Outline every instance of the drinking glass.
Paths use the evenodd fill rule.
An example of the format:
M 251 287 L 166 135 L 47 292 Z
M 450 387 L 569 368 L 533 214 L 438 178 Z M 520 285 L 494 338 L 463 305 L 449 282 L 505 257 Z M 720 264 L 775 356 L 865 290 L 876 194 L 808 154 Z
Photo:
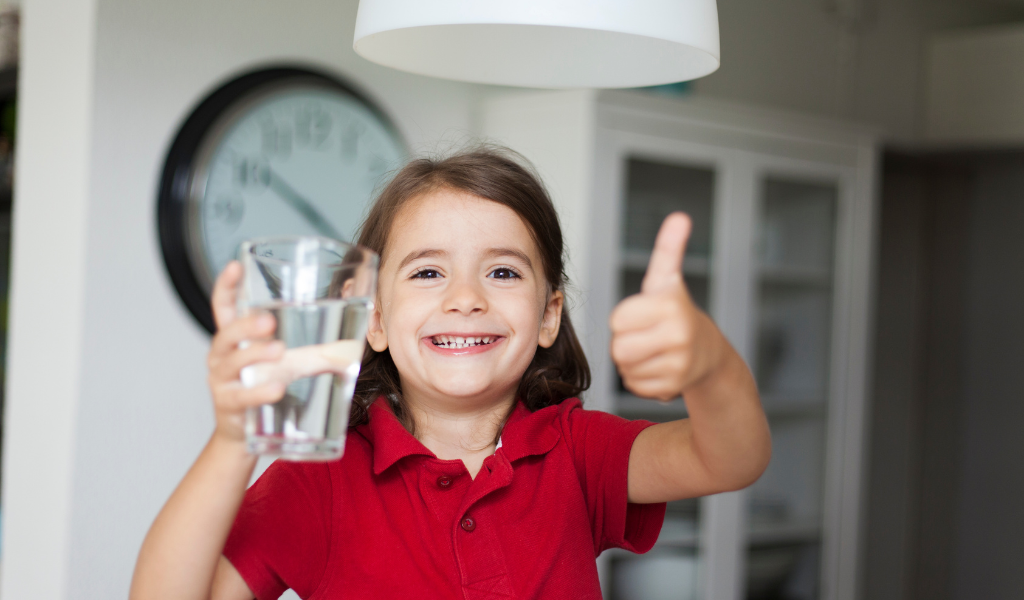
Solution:
M 360 369 L 369 317 L 376 288 L 378 255 L 364 248 L 321 237 L 281 237 L 250 240 L 242 243 L 239 257 L 245 271 L 237 289 L 238 313 L 242 316 L 258 312 L 271 313 L 276 319 L 275 338 L 285 343 L 286 351 L 279 361 L 258 363 L 243 368 L 240 378 L 246 388 L 273 381 L 287 385 L 283 398 L 274 403 L 248 409 L 246 416 L 246 438 L 249 451 L 256 454 L 274 455 L 291 460 L 332 460 L 340 457 L 343 451 L 351 401 Z

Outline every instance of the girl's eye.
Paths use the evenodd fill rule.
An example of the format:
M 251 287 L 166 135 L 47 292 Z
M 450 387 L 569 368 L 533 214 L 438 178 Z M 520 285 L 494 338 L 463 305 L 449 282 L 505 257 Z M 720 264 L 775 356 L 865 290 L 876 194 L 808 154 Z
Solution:
M 433 269 L 423 269 L 414 273 L 410 278 L 429 279 L 433 279 L 438 278 L 442 275 Z
M 509 267 L 499 267 L 492 271 L 489 276 L 496 279 L 502 279 L 506 280 L 511 279 L 521 279 L 521 277 L 517 271 Z

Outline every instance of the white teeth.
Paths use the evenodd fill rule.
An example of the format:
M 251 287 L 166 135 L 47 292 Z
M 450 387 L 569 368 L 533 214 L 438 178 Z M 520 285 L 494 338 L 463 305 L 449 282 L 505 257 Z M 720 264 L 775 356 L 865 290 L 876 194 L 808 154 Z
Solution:
M 443 335 L 435 335 L 432 340 L 435 346 L 453 349 L 460 349 L 478 345 L 491 343 L 495 338 L 490 336 L 482 337 L 466 337 Z

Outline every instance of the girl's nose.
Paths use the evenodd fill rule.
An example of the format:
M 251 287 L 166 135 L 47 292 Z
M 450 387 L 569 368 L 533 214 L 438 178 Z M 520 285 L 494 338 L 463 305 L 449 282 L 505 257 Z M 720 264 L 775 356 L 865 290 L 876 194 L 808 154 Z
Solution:
M 457 312 L 468 315 L 478 312 L 486 312 L 487 305 L 483 290 L 478 281 L 472 278 L 458 277 L 453 277 L 447 289 L 443 307 L 444 312 Z

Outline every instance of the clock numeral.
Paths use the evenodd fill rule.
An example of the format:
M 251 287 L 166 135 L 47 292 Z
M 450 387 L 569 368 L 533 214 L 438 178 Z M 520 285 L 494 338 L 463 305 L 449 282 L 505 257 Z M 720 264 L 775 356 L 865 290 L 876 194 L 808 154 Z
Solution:
M 236 162 L 234 170 L 235 177 L 238 187 L 253 189 L 257 191 L 261 191 L 269 186 L 271 177 L 271 172 L 269 166 L 266 161 L 257 159 L 242 159 Z
M 320 148 L 329 137 L 333 124 L 332 117 L 317 104 L 311 104 L 297 109 L 295 117 L 295 136 L 297 144 Z
M 210 204 L 209 213 L 212 219 L 222 222 L 229 232 L 234 231 L 239 225 L 244 215 L 245 209 L 245 205 L 244 201 L 240 196 L 234 195 L 219 196 L 215 201 Z
M 261 122 L 262 146 L 263 155 L 270 157 L 279 157 L 286 158 L 291 155 L 292 147 L 292 134 L 290 130 L 283 127 L 279 127 L 272 119 L 268 119 Z
M 359 139 L 366 130 L 366 126 L 358 121 L 351 121 L 341 133 L 341 155 L 344 160 L 350 164 L 355 161 L 358 156 L 358 149 Z

